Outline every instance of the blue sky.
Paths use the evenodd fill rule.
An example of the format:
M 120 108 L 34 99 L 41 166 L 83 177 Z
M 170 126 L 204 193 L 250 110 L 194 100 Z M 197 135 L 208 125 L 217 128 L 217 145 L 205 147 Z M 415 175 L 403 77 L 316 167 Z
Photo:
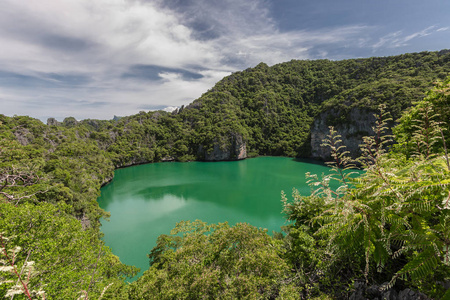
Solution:
M 212 87 L 219 80 L 230 73 L 252 67 L 261 62 L 271 65 L 295 59 L 328 59 L 337 60 L 350 58 L 394 55 L 411 52 L 432 51 L 450 48 L 450 0 L 308 0 L 77 0 L 0 0 L 0 113 L 7 115 L 28 115 L 45 121 L 50 116 L 62 121 L 63 117 L 110 119 L 115 115 L 124 116 L 144 111 L 174 107 L 188 104 Z

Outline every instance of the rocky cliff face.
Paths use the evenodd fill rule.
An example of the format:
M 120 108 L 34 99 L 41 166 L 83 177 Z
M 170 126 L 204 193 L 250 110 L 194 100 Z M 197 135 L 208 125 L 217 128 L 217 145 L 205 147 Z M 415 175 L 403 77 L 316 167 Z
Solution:
M 33 135 L 28 128 L 20 127 L 14 131 L 14 134 L 18 142 L 24 146 L 28 145 L 29 144 L 34 140 L 34 136 Z
M 358 108 L 353 108 L 343 117 L 343 113 L 334 109 L 330 109 L 320 114 L 315 120 L 311 128 L 311 157 L 314 158 L 324 160 L 329 160 L 330 154 L 329 147 L 321 146 L 323 139 L 325 139 L 329 133 L 329 126 L 334 125 L 335 130 L 341 135 L 341 139 L 352 157 L 357 157 L 360 155 L 359 146 L 362 142 L 362 138 L 373 134 L 373 130 L 372 128 L 375 124 L 374 111 L 362 110 Z M 343 120 L 338 122 L 337 120 Z
M 380 286 L 375 285 L 369 286 L 362 282 L 355 282 L 355 291 L 350 295 L 349 300 L 362 300 L 375 299 L 398 300 L 432 300 L 424 294 L 420 292 L 411 290 L 412 289 L 407 288 L 401 291 L 397 291 L 393 289 L 389 289 L 385 290 Z
M 58 126 L 62 123 L 58 122 L 55 118 L 48 118 L 47 121 L 47 125 L 50 126 Z
M 203 146 L 199 146 L 200 157 L 204 157 L 204 161 L 214 161 L 235 160 L 239 160 L 247 158 L 247 153 L 246 144 L 242 137 L 238 134 L 234 134 L 230 138 L 229 142 L 225 144 L 215 141 L 212 151 L 205 151 Z

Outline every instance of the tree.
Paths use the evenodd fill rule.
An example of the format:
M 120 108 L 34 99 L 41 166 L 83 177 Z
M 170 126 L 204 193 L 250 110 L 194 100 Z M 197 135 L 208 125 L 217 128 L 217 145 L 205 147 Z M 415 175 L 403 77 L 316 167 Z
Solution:
M 18 291 L 16 281 L 21 279 L 17 273 L 23 273 L 22 277 L 30 293 L 34 291 L 44 294 L 46 299 L 76 299 L 80 294 L 87 295 L 92 298 L 97 298 L 108 285 L 113 284 L 115 288 L 124 285 L 123 278 L 136 275 L 136 268 L 123 265 L 100 240 L 95 229 L 89 229 L 83 230 L 79 221 L 73 217 L 67 214 L 68 206 L 62 203 L 57 206 L 47 203 L 32 204 L 27 202 L 17 206 L 7 203 L 0 203 L 0 224 L 2 240 L 2 252 L 0 256 L 6 267 L 0 275 L 3 283 L 0 292 L 0 296 L 4 296 L 11 289 Z M 30 269 L 29 273 L 21 272 L 21 269 Z M 33 262 L 32 271 L 28 265 Z M 14 263 L 11 262 L 14 255 Z
M 138 299 L 240 299 L 245 298 L 249 299 L 272 298 L 289 295 L 293 298 L 298 292 L 289 278 L 289 267 L 282 258 L 282 242 L 272 238 L 264 231 L 244 223 L 239 223 L 232 227 L 225 223 L 209 225 L 198 220 L 194 222 L 179 222 L 169 236 L 163 235 L 158 238 L 157 246 L 150 252 L 151 267 L 133 284 L 131 296 Z

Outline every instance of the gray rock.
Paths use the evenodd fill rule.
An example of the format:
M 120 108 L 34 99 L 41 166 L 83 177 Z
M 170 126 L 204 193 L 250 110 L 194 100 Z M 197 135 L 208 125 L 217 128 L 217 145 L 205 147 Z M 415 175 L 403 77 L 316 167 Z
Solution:
M 408 288 L 407 289 L 400 291 L 397 298 L 395 299 L 400 300 L 426 300 L 431 299 L 424 294 L 423 293 L 414 291 Z
M 47 125 L 50 126 L 57 126 L 61 124 L 54 118 L 48 118 L 47 121 Z
M 14 134 L 17 140 L 21 145 L 25 146 L 29 144 L 34 140 L 34 136 L 33 135 L 29 130 L 29 129 L 22 127 L 20 127 L 14 131 Z
M 166 156 L 168 157 L 164 157 L 160 160 L 163 162 L 171 162 L 175 161 L 175 158 L 170 156 Z
M 384 300 L 397 300 L 398 295 L 396 291 L 391 289 L 382 293 L 381 299 Z
M 349 300 L 364 300 L 368 299 L 365 296 L 365 283 L 363 282 L 356 282 L 354 283 L 355 291 L 349 298 Z
M 199 152 L 200 156 L 203 156 L 205 161 L 216 161 L 235 160 L 239 160 L 247 158 L 247 151 L 246 144 L 241 135 L 237 134 L 234 134 L 229 137 L 227 141 L 223 141 L 215 140 L 212 151 L 206 151 L 202 145 L 199 146 Z
M 334 127 L 335 129 L 341 137 L 343 143 L 346 147 L 352 157 L 358 157 L 360 154 L 359 145 L 363 142 L 362 137 L 374 134 L 372 128 L 375 124 L 375 119 L 374 112 L 357 108 L 350 109 L 350 111 L 345 121 L 337 123 Z M 341 112 L 331 109 L 322 113 L 316 118 L 311 127 L 311 157 L 328 161 L 330 157 L 330 151 L 328 147 L 322 146 L 324 140 L 330 132 L 328 127 L 333 123 L 329 120 L 336 119 L 340 116 Z
M 367 287 L 364 282 L 355 282 L 354 286 L 355 290 L 349 297 L 350 300 L 373 300 L 377 299 L 384 300 L 431 300 L 425 294 L 411 290 L 412 289 L 407 288 L 398 292 L 394 289 L 382 290 L 382 288 L 386 283 L 380 286 L 374 285 Z

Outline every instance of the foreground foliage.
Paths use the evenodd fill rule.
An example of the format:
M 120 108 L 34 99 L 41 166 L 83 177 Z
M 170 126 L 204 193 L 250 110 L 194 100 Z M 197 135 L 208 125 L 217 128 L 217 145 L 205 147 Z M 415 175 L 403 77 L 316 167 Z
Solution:
M 66 213 L 68 208 L 66 205 L 55 206 L 47 203 L 41 203 L 36 205 L 28 203 L 17 206 L 6 203 L 0 203 L 0 226 L 3 230 L 0 234 L 3 268 L 0 277 L 2 281 L 0 292 L 7 291 L 5 295 L 21 294 L 25 288 L 40 298 L 51 299 L 75 299 L 82 294 L 96 300 L 106 287 L 116 289 L 124 286 L 123 278 L 136 274 L 135 268 L 122 265 L 117 257 L 112 254 L 110 249 L 103 245 L 98 239 L 98 233 L 93 229 L 82 230 L 80 222 Z M 19 274 L 9 272 L 14 267 Z M 10 253 L 10 257 L 4 255 Z
M 295 263 L 305 265 L 304 257 L 316 270 L 308 278 L 304 271 L 300 272 L 306 280 L 322 283 L 322 287 L 335 288 L 334 284 L 339 284 L 342 292 L 342 281 L 350 286 L 354 280 L 363 280 L 369 284 L 377 284 L 387 289 L 396 285 L 413 287 L 435 297 L 450 297 L 450 292 L 444 289 L 450 278 L 450 166 L 443 131 L 449 129 L 447 123 L 430 121 L 438 118 L 436 112 L 446 113 L 432 105 L 437 100 L 450 102 L 448 93 L 440 88 L 450 85 L 449 80 L 441 84 L 422 102 L 412 110 L 411 114 L 419 113 L 412 119 L 406 115 L 402 119 L 413 121 L 411 142 L 418 147 L 402 148 L 386 153 L 383 146 L 389 143 L 389 137 L 386 133 L 386 120 L 382 111 L 374 130 L 376 136 L 367 138 L 362 146 L 364 156 L 358 161 L 364 165 L 365 175 L 352 179 L 341 171 L 345 164 L 345 153 L 339 143 L 341 137 L 332 130 L 326 145 L 331 146 L 335 161 L 333 169 L 336 173 L 320 178 L 311 174 L 312 195 L 305 197 L 294 192 L 294 201 L 290 202 L 284 197 L 286 211 L 290 219 L 297 222 L 289 233 L 290 245 L 305 240 L 305 234 L 318 248 L 315 253 L 301 256 L 297 253 L 290 254 L 289 258 Z M 329 185 L 331 181 L 339 181 L 340 187 L 334 191 Z M 397 132 L 405 129 L 405 124 L 401 123 Z M 448 120 L 448 115 L 441 114 L 439 118 Z M 332 282 L 337 273 L 339 282 Z
M 231 227 L 226 224 L 209 225 L 199 221 L 193 222 L 180 222 L 172 232 L 170 236 L 163 235 L 158 238 L 158 244 L 152 251 L 150 255 L 152 266 L 140 279 L 133 284 L 131 298 L 142 299 L 257 299 L 262 298 L 267 299 L 279 296 L 285 298 L 297 294 L 296 288 L 292 283 L 288 266 L 281 256 L 282 252 L 282 242 L 271 238 L 265 231 L 246 224 L 237 224 Z

